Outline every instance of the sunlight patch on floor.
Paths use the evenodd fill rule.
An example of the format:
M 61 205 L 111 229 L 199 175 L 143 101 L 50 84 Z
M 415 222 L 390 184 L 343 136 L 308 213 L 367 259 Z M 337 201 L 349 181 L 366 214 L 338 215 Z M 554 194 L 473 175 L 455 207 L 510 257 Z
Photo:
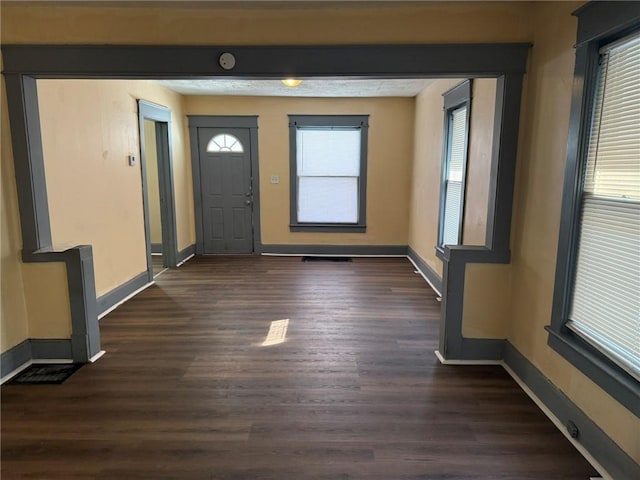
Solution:
M 271 322 L 268 333 L 264 341 L 260 346 L 270 346 L 279 344 L 285 342 L 288 327 L 289 319 L 283 319 L 281 320 L 276 320 Z

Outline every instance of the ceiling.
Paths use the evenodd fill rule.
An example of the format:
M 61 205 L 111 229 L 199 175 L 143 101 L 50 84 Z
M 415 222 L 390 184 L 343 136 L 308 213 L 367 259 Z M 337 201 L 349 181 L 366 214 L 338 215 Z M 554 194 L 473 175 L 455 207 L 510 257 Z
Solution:
M 248 96 L 316 97 L 414 97 L 433 81 L 432 79 L 354 79 L 334 77 L 306 79 L 297 87 L 287 87 L 279 80 L 230 79 L 224 78 L 204 80 L 157 80 L 156 83 L 184 95 Z

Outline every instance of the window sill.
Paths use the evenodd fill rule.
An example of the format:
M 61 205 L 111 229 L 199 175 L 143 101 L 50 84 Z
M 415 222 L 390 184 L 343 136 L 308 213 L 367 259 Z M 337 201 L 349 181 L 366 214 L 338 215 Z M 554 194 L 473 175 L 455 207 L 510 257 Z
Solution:
M 366 225 L 340 224 L 293 224 L 289 226 L 291 232 L 311 232 L 334 233 L 366 233 Z
M 559 332 L 548 326 L 544 328 L 549 332 L 548 345 L 559 354 L 635 415 L 640 417 L 640 383 L 628 373 L 607 358 L 594 347 L 570 331 L 563 331 Z

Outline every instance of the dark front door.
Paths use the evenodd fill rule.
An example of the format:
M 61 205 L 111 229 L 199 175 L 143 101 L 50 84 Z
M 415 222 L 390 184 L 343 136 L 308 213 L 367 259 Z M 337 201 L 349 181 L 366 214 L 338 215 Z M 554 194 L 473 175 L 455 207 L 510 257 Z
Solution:
M 235 128 L 198 128 L 203 233 L 205 254 L 241 254 L 252 253 L 253 249 L 251 170 L 250 136 L 249 129 Z

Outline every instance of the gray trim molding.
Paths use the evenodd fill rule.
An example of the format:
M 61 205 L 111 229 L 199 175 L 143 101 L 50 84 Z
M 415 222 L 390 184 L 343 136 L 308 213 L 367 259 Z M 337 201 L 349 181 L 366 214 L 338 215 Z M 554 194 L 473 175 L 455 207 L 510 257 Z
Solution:
M 195 253 L 199 255 L 204 253 L 204 241 L 202 205 L 199 145 L 198 128 L 241 128 L 249 130 L 251 165 L 251 189 L 253 193 L 252 223 L 253 229 L 253 252 L 257 254 L 262 252 L 261 229 L 261 216 L 259 158 L 258 133 L 258 116 L 229 116 L 207 115 L 188 115 L 192 172 L 194 207 L 196 230 L 196 236 Z
M 443 260 L 442 299 L 439 352 L 447 360 L 498 360 L 502 358 L 504 339 L 485 339 L 463 338 L 462 331 L 465 275 L 467 263 L 510 263 L 510 236 L 520 108 L 523 74 L 519 73 L 500 75 L 496 83 L 496 95 L 487 224 L 485 246 L 454 246 L 448 245 L 441 249 L 436 249 L 436 255 Z
M 12 137 L 13 153 L 23 244 L 22 259 L 24 263 L 53 262 L 64 262 L 66 266 L 72 326 L 72 340 L 73 360 L 77 362 L 85 362 L 100 351 L 100 339 L 97 317 L 92 250 L 90 246 L 79 246 L 63 251 L 52 247 L 50 224 L 38 103 L 36 78 L 30 76 L 17 74 L 5 75 L 10 123 Z
M 178 265 L 184 262 L 190 257 L 196 253 L 196 248 L 195 244 L 192 244 L 182 250 L 181 249 L 178 253 L 177 260 Z
M 18 369 L 33 360 L 73 360 L 72 344 L 70 339 L 50 339 L 30 338 L 4 352 L 0 356 L 0 377 L 4 377 L 10 373 Z
M 32 359 L 34 360 L 43 359 L 72 359 L 72 342 L 68 339 L 47 339 L 33 338 L 30 339 Z
M 25 263 L 64 262 L 66 266 L 72 328 L 71 340 L 73 360 L 77 362 L 86 362 L 100 351 L 100 333 L 98 324 L 92 246 L 78 246 L 68 250 L 58 251 L 53 248 L 41 249 L 31 253 L 24 251 L 22 256 Z
M 360 115 L 289 115 L 289 148 L 290 180 L 290 232 L 323 232 L 346 233 L 366 233 L 367 185 L 367 169 L 369 114 Z M 350 224 L 332 223 L 303 223 L 298 221 L 297 210 L 298 201 L 297 136 L 297 129 L 306 127 L 330 129 L 344 127 L 358 128 L 360 132 L 360 165 L 358 181 L 358 216 L 357 223 Z
M 226 115 L 188 115 L 188 127 L 205 128 L 247 128 L 249 129 L 258 127 L 258 115 Z
M 594 347 L 566 327 L 572 293 L 578 240 L 581 229 L 580 224 L 585 161 L 588 154 L 590 127 L 599 67 L 599 51 L 602 46 L 629 34 L 631 28 L 640 31 L 640 2 L 591 2 L 573 13 L 578 17 L 578 31 L 571 105 L 559 235 L 556 263 L 555 282 L 550 325 L 546 328 L 548 332 L 548 345 L 570 363 L 593 381 L 634 414 L 640 417 L 640 382 Z
M 18 186 L 17 190 L 22 233 L 23 251 L 32 252 L 44 247 L 51 247 L 51 234 L 41 135 L 36 78 L 24 75 L 9 75 L 5 74 L 8 107 L 11 129 L 12 143 L 16 181 Z
M 395 77 L 399 75 L 436 78 L 480 76 L 490 77 L 499 75 L 525 72 L 529 43 L 503 43 L 497 44 L 374 45 L 296 46 L 198 46 L 32 45 L 2 45 L 4 68 L 5 73 L 26 74 L 50 78 L 142 78 L 165 77 L 189 78 L 218 76 L 272 78 L 281 78 L 283 74 L 308 75 Z M 216 60 L 225 52 L 231 52 L 238 60 L 232 70 L 224 70 Z
M 146 271 L 135 276 L 131 279 L 98 298 L 97 301 L 98 308 L 101 314 L 108 310 L 122 301 L 133 293 L 146 285 L 150 282 Z
M 431 284 L 438 290 L 438 294 L 442 292 L 442 281 L 440 277 L 419 255 L 411 246 L 407 246 L 407 256 L 417 265 L 420 270 L 427 278 Z
M 0 377 L 4 377 L 15 370 L 19 368 L 31 360 L 32 360 L 30 339 L 25 339 L 24 341 L 4 352 L 0 356 Z
M 576 439 L 602 466 L 613 479 L 635 479 L 640 478 L 640 466 L 609 438 L 601 429 L 507 340 L 504 349 L 504 362 L 565 426 L 571 420 L 577 427 L 580 433 Z
M 138 99 L 138 114 L 141 174 L 142 180 L 145 236 L 147 255 L 147 270 L 149 281 L 153 280 L 153 269 L 151 257 L 153 250 L 150 232 L 150 221 L 147 178 L 147 163 L 145 141 L 144 120 L 151 120 L 155 124 L 158 179 L 159 184 L 160 206 L 162 237 L 161 249 L 164 265 L 171 267 L 176 267 L 177 245 L 177 238 L 172 151 L 172 143 L 171 110 L 166 107 L 143 100 Z
M 579 17 L 577 36 L 577 48 L 585 43 L 613 35 L 625 35 L 627 30 L 631 29 L 638 23 L 640 23 L 640 6 L 638 2 L 628 1 L 590 1 L 575 11 L 573 15 Z
M 263 254 L 270 254 L 297 255 L 360 255 L 365 256 L 369 255 L 374 256 L 407 256 L 407 245 L 306 245 L 284 244 L 263 245 Z

